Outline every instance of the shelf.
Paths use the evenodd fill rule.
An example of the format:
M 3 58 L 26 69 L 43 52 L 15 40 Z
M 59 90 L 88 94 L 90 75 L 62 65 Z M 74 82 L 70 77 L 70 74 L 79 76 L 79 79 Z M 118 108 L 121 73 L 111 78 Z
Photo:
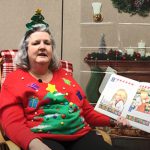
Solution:
M 91 46 L 87 47 L 89 46 L 85 47 L 87 46 L 83 46 L 79 48 L 83 51 L 87 51 L 85 50 L 86 48 L 88 52 L 89 50 L 89 48 L 92 52 L 94 48 L 95 51 L 93 52 L 98 52 L 100 48 L 113 49 L 119 49 L 119 47 L 114 47 L 116 46 L 112 47 L 114 46 L 106 47 L 89 47 Z M 136 50 L 135 51 L 141 48 L 137 47 L 133 47 L 129 46 L 131 47 L 124 47 L 120 50 L 124 50 L 128 48 L 132 48 Z M 150 47 L 145 47 L 145 49 L 150 49 Z
M 82 22 L 79 24 L 84 25 L 111 25 L 115 23 L 111 22 Z M 150 26 L 150 23 L 123 23 L 121 22 L 117 24 L 122 25 L 139 25 L 146 26 Z
M 150 23 L 117 23 L 120 25 L 139 25 L 146 26 L 150 26 Z
M 104 48 L 108 49 L 113 48 L 111 49 L 115 48 L 119 48 L 117 47 L 111 47 L 113 46 L 109 47 L 86 47 L 82 46 L 84 47 L 80 47 L 80 49 L 95 49 Z
M 116 60 L 96 60 L 98 61 L 92 60 L 86 60 L 85 63 L 87 63 L 90 67 L 91 68 L 95 66 L 97 66 L 101 68 L 105 73 L 105 71 L 108 66 L 114 69 L 115 71 L 116 69 L 117 74 L 119 74 L 135 80 L 147 82 L 150 82 L 150 77 L 149 79 L 150 73 L 150 61 L 127 61 L 123 60 L 125 61 L 118 60 L 114 61 Z
M 83 22 L 79 24 L 83 25 L 110 25 L 115 23 L 112 22 Z
M 88 65 L 92 66 L 90 65 L 97 65 L 105 67 L 109 66 L 112 67 L 120 67 L 118 66 L 123 67 L 136 67 L 138 66 L 140 68 L 144 68 L 144 67 L 146 64 L 149 68 L 150 62 L 150 61 L 132 61 L 122 60 L 124 61 L 118 60 L 95 60 L 97 61 L 93 60 L 87 60 L 85 61 Z

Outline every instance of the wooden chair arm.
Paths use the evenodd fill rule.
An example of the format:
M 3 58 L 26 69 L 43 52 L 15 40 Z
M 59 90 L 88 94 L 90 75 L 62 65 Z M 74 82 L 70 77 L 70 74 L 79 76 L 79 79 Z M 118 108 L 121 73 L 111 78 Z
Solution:
M 4 142 L 1 143 L 0 141 L 0 150 L 9 150 L 9 149 L 8 145 Z
M 0 143 L 5 142 L 5 138 L 4 140 L 1 130 L 0 131 Z
M 0 133 L 0 149 L 4 150 L 2 149 L 7 150 L 7 149 L 12 150 L 21 150 L 21 148 L 19 148 L 16 144 L 9 140 L 5 140 L 3 136 L 1 130 Z
M 21 150 L 21 148 L 16 145 L 16 144 L 9 140 L 5 142 L 9 148 L 11 150 Z

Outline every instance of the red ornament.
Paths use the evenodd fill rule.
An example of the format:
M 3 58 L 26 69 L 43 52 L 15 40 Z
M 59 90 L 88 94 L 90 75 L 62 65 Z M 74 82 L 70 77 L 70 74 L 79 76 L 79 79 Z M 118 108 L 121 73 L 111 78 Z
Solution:
M 115 50 L 115 55 L 118 56 L 119 52 Z
M 123 55 L 122 60 L 126 60 L 126 57 L 124 56 Z
M 63 119 L 67 117 L 65 116 L 67 115 L 63 114 L 61 116 Z
M 136 53 L 136 58 L 139 58 L 137 59 L 141 58 L 141 57 L 140 53 Z
M 109 52 L 108 53 L 108 54 L 112 54 L 113 50 L 111 48 Z

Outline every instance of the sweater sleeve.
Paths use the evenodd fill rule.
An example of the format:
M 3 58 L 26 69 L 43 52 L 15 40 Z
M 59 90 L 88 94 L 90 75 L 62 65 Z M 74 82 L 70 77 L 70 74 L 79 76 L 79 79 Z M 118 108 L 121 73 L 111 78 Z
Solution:
M 8 138 L 12 140 L 15 143 L 22 148 L 26 150 L 28 149 L 28 146 L 31 140 L 35 138 L 41 138 L 37 136 L 37 135 L 30 131 L 30 130 L 26 125 L 26 120 L 24 114 L 24 113 L 21 102 L 21 98 L 15 96 L 13 92 L 11 90 L 11 85 L 7 83 L 7 80 L 3 85 L 1 90 L 0 97 L 0 121 L 5 132 Z
M 83 109 L 83 113 L 85 118 L 87 122 L 88 123 L 93 126 L 110 126 L 110 117 L 109 117 L 105 115 L 95 111 L 93 106 L 91 105 L 87 99 L 84 99 Z

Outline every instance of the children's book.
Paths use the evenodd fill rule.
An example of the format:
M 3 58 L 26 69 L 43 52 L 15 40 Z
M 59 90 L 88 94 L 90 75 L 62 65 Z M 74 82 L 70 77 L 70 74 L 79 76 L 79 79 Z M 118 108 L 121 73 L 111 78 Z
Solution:
M 122 116 L 128 119 L 131 126 L 140 129 L 149 133 L 150 133 L 150 83 L 144 82 L 139 82 L 135 80 L 115 74 L 112 74 L 108 80 L 104 89 L 101 94 L 101 95 L 95 107 L 95 110 L 106 115 L 111 117 L 112 118 L 116 119 L 120 116 Z

